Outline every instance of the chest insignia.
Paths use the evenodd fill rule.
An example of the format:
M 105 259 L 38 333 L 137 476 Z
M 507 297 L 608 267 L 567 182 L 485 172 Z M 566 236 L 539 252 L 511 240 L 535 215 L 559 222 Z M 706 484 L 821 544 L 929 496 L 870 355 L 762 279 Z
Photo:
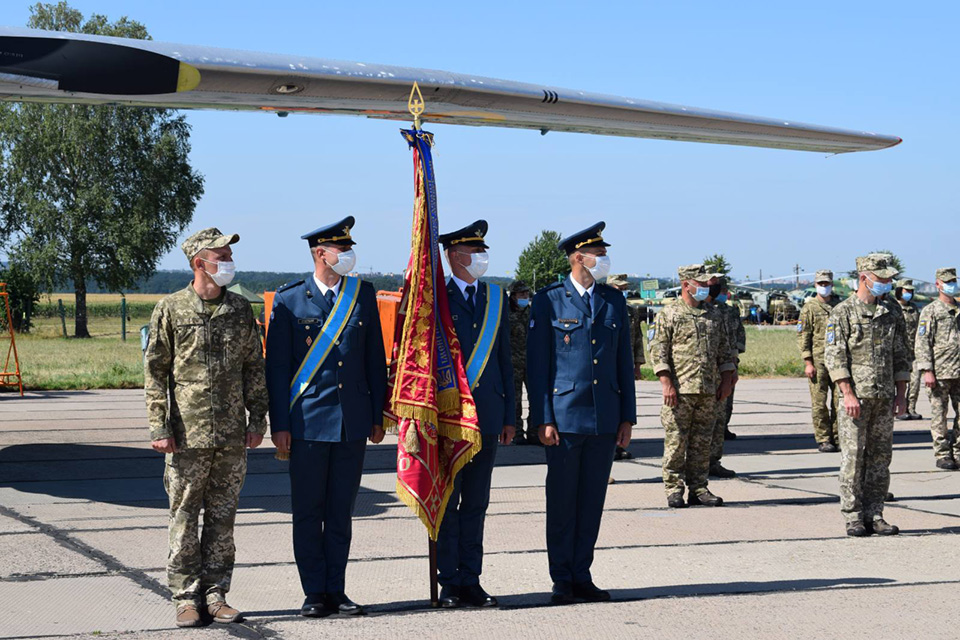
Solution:
M 305 341 L 308 347 L 311 345 L 312 345 L 313 339 L 311 338 L 313 337 L 307 336 Z
M 569 345 L 571 341 L 570 336 L 569 334 L 565 334 L 564 337 L 563 342 L 564 340 L 564 344 Z

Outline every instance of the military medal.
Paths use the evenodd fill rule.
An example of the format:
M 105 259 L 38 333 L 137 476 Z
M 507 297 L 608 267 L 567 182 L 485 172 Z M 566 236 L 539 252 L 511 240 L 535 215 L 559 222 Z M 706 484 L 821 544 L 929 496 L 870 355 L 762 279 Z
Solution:
M 312 337 L 308 336 L 307 335 L 306 342 L 307 346 L 309 347 L 312 343 L 313 342 Z
M 570 335 L 566 333 L 563 340 L 565 345 L 569 345 L 571 340 L 570 339 Z

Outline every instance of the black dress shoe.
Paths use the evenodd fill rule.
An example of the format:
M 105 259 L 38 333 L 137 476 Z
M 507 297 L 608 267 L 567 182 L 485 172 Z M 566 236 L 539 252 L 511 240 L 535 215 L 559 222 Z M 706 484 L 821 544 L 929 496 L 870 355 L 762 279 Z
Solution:
M 324 617 L 330 613 L 327 609 L 325 594 L 307 594 L 300 611 L 300 615 L 306 617 Z
M 344 592 L 327 594 L 326 599 L 327 608 L 330 613 L 337 613 L 345 615 L 365 615 L 365 610 L 362 606 L 352 601 L 346 596 Z
M 734 432 L 730 431 L 729 427 L 725 427 L 724 436 L 724 440 L 728 441 L 737 439 L 737 435 Z
M 439 595 L 439 605 L 443 608 L 455 608 L 459 607 L 461 603 L 459 595 L 459 587 L 455 586 L 442 586 Z
M 551 599 L 551 603 L 558 605 L 566 605 L 582 603 L 582 599 L 574 595 L 572 584 L 568 583 L 562 583 L 558 582 L 553 584 Z
M 594 583 L 590 582 L 573 584 L 573 595 L 587 602 L 601 602 L 608 601 L 612 598 L 609 592 L 598 588 Z
M 496 598 L 490 595 L 478 584 L 476 585 L 460 586 L 460 601 L 464 604 L 475 607 L 494 607 L 498 606 L 498 602 Z
M 635 456 L 624 448 L 617 446 L 615 454 L 615 460 L 620 460 L 631 459 Z

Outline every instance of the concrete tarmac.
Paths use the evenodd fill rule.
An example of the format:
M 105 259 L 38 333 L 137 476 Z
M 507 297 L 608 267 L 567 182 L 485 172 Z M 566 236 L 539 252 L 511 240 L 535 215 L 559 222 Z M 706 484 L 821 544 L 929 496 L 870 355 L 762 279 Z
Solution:
M 500 448 L 486 526 L 483 586 L 501 599 L 499 610 L 432 610 L 429 606 L 425 529 L 394 494 L 395 437 L 369 448 L 356 511 L 346 593 L 369 608 L 365 618 L 302 619 L 296 614 L 303 599 L 292 554 L 288 464 L 274 460 L 270 445 L 252 452 L 237 521 L 237 565 L 229 601 L 247 614 L 245 623 L 177 631 L 166 585 L 167 503 L 162 484 L 163 457 L 150 450 L 142 391 L 56 392 L 0 395 L 0 638 L 79 637 L 165 638 L 169 637 L 238 638 L 635 638 L 957 638 L 956 621 L 950 617 L 960 580 L 960 560 L 954 536 L 960 529 L 960 473 L 935 469 L 927 421 L 897 421 L 891 487 L 897 501 L 888 504 L 885 518 L 903 529 L 899 537 L 846 538 L 837 495 L 839 455 L 815 451 L 805 380 L 741 380 L 731 427 L 740 437 L 727 443 L 724 464 L 740 473 L 735 480 L 711 480 L 711 489 L 726 500 L 724 508 L 667 509 L 660 474 L 662 447 L 659 384 L 641 383 L 638 390 L 639 420 L 631 447 L 636 459 L 615 463 L 593 571 L 595 583 L 613 593 L 612 603 L 550 606 L 544 527 L 544 452 L 539 446 Z M 922 392 L 919 412 L 929 416 L 929 404 Z

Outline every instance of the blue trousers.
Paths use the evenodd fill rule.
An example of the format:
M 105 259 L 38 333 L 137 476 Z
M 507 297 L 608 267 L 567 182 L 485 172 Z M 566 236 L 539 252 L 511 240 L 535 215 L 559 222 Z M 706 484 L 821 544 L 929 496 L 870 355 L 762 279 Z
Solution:
M 362 474 L 366 444 L 364 440 L 352 442 L 320 442 L 294 439 L 291 445 L 290 468 L 294 555 L 305 595 L 344 592 L 345 574 L 352 534 L 352 514 Z
M 546 482 L 546 536 L 550 576 L 555 583 L 577 584 L 591 581 L 590 569 L 594 556 L 594 549 L 599 531 L 605 498 L 615 450 L 616 434 L 588 435 L 561 433 L 559 445 L 545 447 L 548 468 Z
M 483 436 L 481 450 L 456 476 L 453 491 L 447 505 L 437 540 L 437 560 L 440 585 L 446 586 L 470 586 L 479 584 L 479 577 L 482 571 L 484 520 L 489 503 L 492 472 L 496 456 L 499 436 Z

